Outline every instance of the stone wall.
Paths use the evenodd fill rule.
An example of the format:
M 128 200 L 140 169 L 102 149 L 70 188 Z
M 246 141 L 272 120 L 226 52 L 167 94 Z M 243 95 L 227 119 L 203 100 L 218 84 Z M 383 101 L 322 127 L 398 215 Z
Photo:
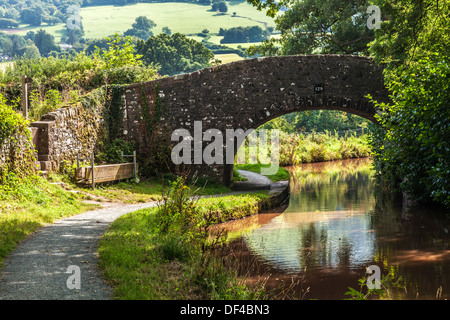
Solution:
M 86 106 L 81 103 L 74 104 L 76 105 L 66 106 L 46 114 L 38 121 L 31 123 L 31 128 L 33 131 L 33 140 L 35 144 L 37 152 L 37 159 L 40 165 L 40 169 L 44 171 L 57 171 L 61 169 L 61 166 L 70 165 L 76 161 L 77 155 L 81 158 L 87 158 L 95 149 L 101 135 L 103 134 L 104 126 L 102 113 L 103 109 L 103 105 L 90 106 Z

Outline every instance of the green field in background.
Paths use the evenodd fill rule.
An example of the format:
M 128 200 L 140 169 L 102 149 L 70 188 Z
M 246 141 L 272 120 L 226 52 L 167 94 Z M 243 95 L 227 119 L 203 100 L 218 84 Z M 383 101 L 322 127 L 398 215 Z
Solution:
M 233 27 L 258 26 L 263 28 L 275 26 L 273 19 L 266 16 L 264 12 L 258 10 L 246 2 L 236 2 L 230 1 L 228 5 L 228 11 L 225 15 L 210 11 L 211 6 L 205 6 L 196 4 L 176 2 L 164 3 L 141 3 L 124 6 L 104 6 L 86 7 L 81 9 L 82 21 L 85 33 L 84 38 L 103 38 L 117 33 L 121 34 L 131 27 L 137 16 L 146 16 L 158 25 L 152 30 L 155 35 L 160 33 L 163 27 L 169 27 L 173 33 L 178 32 L 185 34 L 197 41 L 202 41 L 204 37 L 196 36 L 204 29 L 208 29 L 211 35 L 208 41 L 219 45 L 222 37 L 217 35 L 220 28 L 228 29 Z M 59 43 L 66 27 L 65 23 L 52 26 L 42 25 L 37 27 L 21 24 L 18 30 L 7 30 L 24 36 L 29 30 L 36 32 L 40 29 L 44 29 L 55 37 L 56 42 Z M 224 54 L 219 57 L 225 63 L 241 59 L 236 54 Z M 246 48 L 257 43 L 233 43 L 224 45 L 233 48 L 240 46 Z
M 162 28 L 166 26 L 170 28 L 173 33 L 179 32 L 185 34 L 200 33 L 203 29 L 207 29 L 212 33 L 218 33 L 220 28 L 228 28 L 242 26 L 252 26 L 257 25 L 263 28 L 266 26 L 274 26 L 273 19 L 267 16 L 246 2 L 234 5 L 230 3 L 228 13 L 223 15 L 215 12 L 209 11 L 210 6 L 206 6 L 188 3 L 141 3 L 125 6 L 102 6 L 82 8 L 81 13 L 86 38 L 101 38 L 116 33 L 120 34 L 130 28 L 137 16 L 145 16 L 154 21 L 157 25 L 153 30 L 153 34 L 159 34 Z M 234 18 L 233 12 L 237 12 Z

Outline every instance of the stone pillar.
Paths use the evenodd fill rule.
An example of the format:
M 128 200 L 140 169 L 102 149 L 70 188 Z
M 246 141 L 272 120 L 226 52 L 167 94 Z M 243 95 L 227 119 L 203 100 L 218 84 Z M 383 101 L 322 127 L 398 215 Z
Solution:
M 35 143 L 36 148 L 38 156 L 38 160 L 40 164 L 40 169 L 43 171 L 52 171 L 52 155 L 53 147 L 51 135 L 51 128 L 55 125 L 55 121 L 37 121 L 32 123 L 31 122 L 31 127 L 37 128 L 37 132 L 34 136 L 33 142 Z

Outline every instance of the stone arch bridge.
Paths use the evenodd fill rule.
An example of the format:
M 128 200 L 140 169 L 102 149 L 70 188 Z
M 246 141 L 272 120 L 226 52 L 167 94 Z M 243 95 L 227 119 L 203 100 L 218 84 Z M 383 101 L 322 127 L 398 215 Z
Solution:
M 377 111 L 366 96 L 370 94 L 375 101 L 382 102 L 389 102 L 389 93 L 384 85 L 383 68 L 366 57 L 343 55 L 298 55 L 290 56 L 258 58 L 239 61 L 200 70 L 192 73 L 168 77 L 145 83 L 131 85 L 125 90 L 123 98 L 124 112 L 123 134 L 138 142 L 140 153 L 152 158 L 152 145 L 177 145 L 179 140 L 171 141 L 171 135 L 175 129 L 184 129 L 194 137 L 195 133 L 194 123 L 201 121 L 201 134 L 213 128 L 225 134 L 226 129 L 245 130 L 254 129 L 272 119 L 292 112 L 321 109 L 339 110 L 354 114 L 376 122 L 374 116 Z M 217 164 L 195 163 L 193 154 L 190 170 L 220 180 L 227 185 L 231 184 L 233 164 Z M 149 133 L 148 120 L 146 126 L 142 125 L 145 115 L 152 118 L 152 122 L 158 126 L 158 132 Z M 223 143 L 224 153 L 227 146 Z M 203 142 L 202 149 L 207 145 Z
M 114 138 L 119 138 L 136 143 L 140 167 L 157 165 L 176 170 L 187 169 L 192 173 L 209 176 L 229 185 L 232 179 L 233 165 L 218 162 L 210 164 L 195 158 L 197 147 L 204 151 L 212 142 L 201 141 L 212 128 L 224 134 L 227 129 L 249 131 L 272 119 L 289 113 L 307 110 L 324 109 L 340 110 L 361 116 L 372 121 L 377 111 L 366 96 L 370 94 L 375 101 L 389 102 L 389 94 L 384 85 L 383 68 L 366 57 L 343 55 L 297 55 L 249 59 L 204 69 L 188 74 L 177 75 L 143 83 L 115 87 L 116 91 L 109 94 L 105 106 L 115 118 L 104 119 L 101 115 L 102 107 L 86 108 L 81 105 L 65 107 L 44 116 L 40 121 L 33 123 L 34 129 L 33 141 L 36 141 L 39 161 L 47 167 L 58 168 L 62 160 L 73 160 L 78 155 L 88 156 L 94 149 L 105 125 L 115 128 Z M 191 164 L 174 165 L 169 153 L 181 141 L 194 144 L 191 153 Z M 219 153 L 234 155 L 238 147 L 234 140 L 233 151 L 224 139 Z M 172 135 L 176 129 L 194 137 L 190 140 L 186 135 L 182 141 L 178 135 L 172 142 Z M 194 127 L 200 123 L 201 129 Z

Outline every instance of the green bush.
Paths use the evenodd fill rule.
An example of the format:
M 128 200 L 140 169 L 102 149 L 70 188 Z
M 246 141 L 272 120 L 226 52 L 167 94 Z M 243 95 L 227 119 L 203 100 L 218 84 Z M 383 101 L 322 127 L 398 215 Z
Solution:
M 45 114 L 52 111 L 56 109 L 61 105 L 62 101 L 61 93 L 58 90 L 51 89 L 46 92 L 45 98 L 41 99 L 38 90 L 33 90 L 30 94 L 29 115 L 31 119 L 38 120 Z
M 16 174 L 20 176 L 26 176 L 35 172 L 35 165 L 34 146 L 31 140 L 31 134 L 28 128 L 28 121 L 25 120 L 22 115 L 15 112 L 12 106 L 7 105 L 4 97 L 0 94 L 0 173 L 0 183 L 3 183 L 7 179 L 9 174 Z
M 154 227 L 158 232 L 160 234 L 167 234 L 178 235 L 185 241 L 189 241 L 196 238 L 195 230 L 199 221 L 197 221 L 199 214 L 195 201 L 191 200 L 192 193 L 189 187 L 185 185 L 183 177 L 179 177 L 169 185 L 171 186 L 164 195 L 163 193 L 163 201 L 157 208 L 155 217 L 151 219 L 154 223 Z
M 385 104 L 377 104 L 384 112 L 379 118 L 384 130 L 377 130 L 372 140 L 372 145 L 375 152 L 374 158 L 378 176 L 393 189 L 403 191 L 413 199 L 425 201 L 433 200 L 450 207 L 450 145 L 450 111 L 447 104 L 450 99 L 450 86 L 448 81 L 450 74 L 450 66 L 448 58 L 441 55 L 433 54 L 412 63 L 407 67 L 401 67 L 391 72 L 388 78 L 388 86 L 392 93 L 393 103 L 389 105 Z
M 97 49 L 93 54 L 89 55 L 84 52 L 78 53 L 73 56 L 45 57 L 37 59 L 20 59 L 5 68 L 4 72 L 0 73 L 0 83 L 8 84 L 4 89 L 4 95 L 9 104 L 21 97 L 21 77 L 26 75 L 33 80 L 29 90 L 34 94 L 29 114 L 37 121 L 42 112 L 60 107 L 62 103 L 72 100 L 73 96 L 72 92 L 77 92 L 77 96 L 86 94 L 91 91 L 106 85 L 135 83 L 152 80 L 158 76 L 156 70 L 153 65 L 144 66 L 140 61 L 140 56 L 136 54 L 130 38 L 121 39 L 117 34 L 114 38 L 107 38 L 110 49 L 101 51 Z M 61 98 L 57 106 L 55 104 L 55 91 L 59 92 Z
M 116 163 L 129 162 L 131 161 L 129 157 L 122 159 L 121 154 L 121 150 L 124 155 L 131 155 L 135 149 L 135 144 L 131 142 L 120 139 L 115 139 L 110 143 L 101 144 L 103 151 L 99 152 L 96 157 L 99 162 L 110 163 Z

